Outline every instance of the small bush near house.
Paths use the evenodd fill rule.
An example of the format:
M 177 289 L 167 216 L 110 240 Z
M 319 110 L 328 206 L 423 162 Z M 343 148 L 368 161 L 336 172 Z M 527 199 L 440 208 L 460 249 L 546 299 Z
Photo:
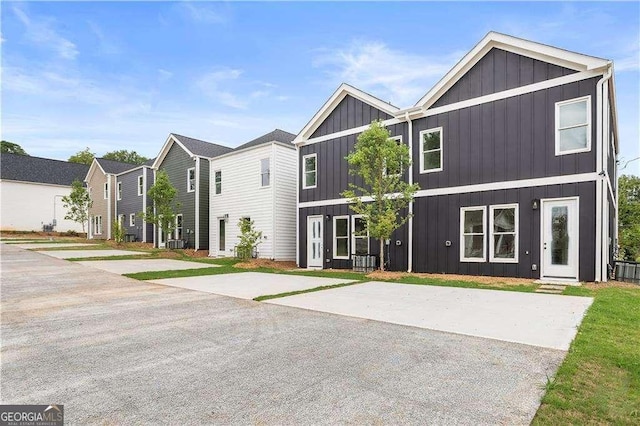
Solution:
M 122 225 L 118 220 L 114 220 L 113 223 L 113 237 L 114 241 L 118 244 L 122 243 L 124 240 L 125 231 L 123 226 Z
M 236 257 L 240 259 L 248 259 L 252 258 L 253 250 L 261 243 L 262 235 L 262 231 L 256 231 L 254 227 L 254 223 L 252 220 L 245 218 L 241 218 L 238 224 L 241 232 L 239 236 L 240 242 L 236 248 Z

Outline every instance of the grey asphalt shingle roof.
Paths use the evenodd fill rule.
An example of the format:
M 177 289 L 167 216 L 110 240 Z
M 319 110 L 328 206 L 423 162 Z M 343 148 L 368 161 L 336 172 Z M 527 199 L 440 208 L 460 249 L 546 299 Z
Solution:
M 224 154 L 233 150 L 233 149 L 225 146 L 212 143 L 172 133 L 173 136 L 177 139 L 192 153 L 201 157 L 212 158 Z
M 38 157 L 5 153 L 0 153 L 0 179 L 7 180 L 41 183 L 70 186 L 75 179 L 83 181 L 89 169 L 87 165 L 57 160 Z
M 241 145 L 234 149 L 237 150 L 243 149 L 259 145 L 264 143 L 276 141 L 286 143 L 290 143 L 295 139 L 296 135 L 279 129 L 275 129 L 275 130 L 259 137 Z M 295 148 L 292 144 L 291 147 L 293 149 Z
M 102 168 L 106 173 L 114 174 L 118 174 L 134 168 L 138 167 L 138 165 L 100 158 L 96 158 L 97 161 Z

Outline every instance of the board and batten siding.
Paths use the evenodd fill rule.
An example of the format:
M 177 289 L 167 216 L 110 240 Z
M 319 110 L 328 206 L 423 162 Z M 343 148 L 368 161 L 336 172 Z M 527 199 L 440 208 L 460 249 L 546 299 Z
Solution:
M 318 127 L 310 137 L 313 138 L 369 124 L 375 120 L 386 120 L 392 118 L 390 115 L 349 95 L 347 95 Z
M 280 260 L 295 260 L 295 150 L 270 144 L 210 160 L 210 256 L 232 256 L 239 241 L 240 230 L 238 225 L 241 218 L 248 217 L 253 220 L 255 229 L 263 232 L 263 237 L 258 247 L 259 257 Z M 261 159 L 270 158 L 270 186 L 261 187 Z M 225 226 L 226 239 L 224 252 L 219 251 L 219 221 L 228 215 Z M 215 174 L 218 170 L 222 172 L 222 194 L 215 194 Z M 274 253 L 274 240 L 277 252 Z

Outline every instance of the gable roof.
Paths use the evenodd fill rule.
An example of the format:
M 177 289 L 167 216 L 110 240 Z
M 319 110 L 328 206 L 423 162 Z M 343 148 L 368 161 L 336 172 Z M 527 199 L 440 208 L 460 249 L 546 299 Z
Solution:
M 57 185 L 70 186 L 74 180 L 83 180 L 89 168 L 87 165 L 57 160 L 31 156 L 6 153 L 0 154 L 0 179 L 28 182 L 52 184 Z
M 263 143 L 280 142 L 288 144 L 295 139 L 296 135 L 279 129 L 275 129 L 275 130 L 236 147 L 233 151 L 236 151 L 252 147 L 263 144 Z
M 173 133 L 170 133 L 158 156 L 155 159 L 151 167 L 157 169 L 168 153 L 172 145 L 176 142 L 190 157 L 203 157 L 208 159 L 213 158 L 226 153 L 231 152 L 233 148 L 196 139 Z
M 461 78 L 483 57 L 493 48 L 497 48 L 528 57 L 578 71 L 585 71 L 594 70 L 608 66 L 611 61 L 570 51 L 547 45 L 495 32 L 489 32 L 480 42 L 457 63 L 435 86 L 416 103 L 414 108 L 419 107 L 425 109 L 429 107 Z
M 340 103 L 347 95 L 351 96 L 380 110 L 392 116 L 398 112 L 399 108 L 346 83 L 342 83 L 338 88 L 306 125 L 302 129 L 293 142 L 297 144 L 309 138 L 317 128 L 330 114 Z
M 106 174 L 116 174 L 121 173 L 130 169 L 138 167 L 138 165 L 130 163 L 121 162 L 102 158 L 96 158 L 96 160 Z

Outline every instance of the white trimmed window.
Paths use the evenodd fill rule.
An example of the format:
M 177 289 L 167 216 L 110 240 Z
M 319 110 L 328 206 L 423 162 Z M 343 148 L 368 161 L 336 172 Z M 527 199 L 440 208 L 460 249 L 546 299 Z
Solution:
M 137 194 L 138 196 L 142 196 L 144 192 L 144 179 L 143 175 L 139 175 L 137 179 Z
M 575 153 L 591 151 L 591 96 L 586 96 L 579 98 L 555 103 L 555 156 Z
M 261 187 L 266 187 L 270 186 L 270 158 L 260 159 L 260 164 L 261 170 L 260 174 L 261 178 Z
M 187 171 L 187 192 L 194 192 L 195 190 L 196 185 L 195 168 L 189 168 Z
M 494 205 L 490 206 L 490 221 L 489 225 L 490 233 L 490 262 L 503 263 L 518 263 L 518 204 L 509 204 L 507 205 Z
M 317 184 L 317 154 L 313 153 L 302 157 L 303 165 L 303 176 L 302 180 L 303 184 L 303 189 L 307 189 L 316 188 Z
M 123 214 L 121 214 L 117 216 L 118 221 L 118 225 L 121 227 L 123 227 L 125 222 L 125 215 Z
M 133 213 L 131 213 L 129 217 L 129 226 L 135 226 L 135 219 L 136 215 Z
M 369 255 L 369 235 L 368 230 L 366 227 L 366 220 L 363 216 L 359 215 L 353 215 L 351 224 L 352 240 L 351 254 L 356 255 Z
M 344 216 L 334 216 L 333 221 L 333 259 L 349 259 L 349 215 Z
M 219 170 L 214 172 L 214 178 L 215 194 L 221 194 L 222 186 L 222 174 L 221 170 Z
M 175 220 L 175 232 L 174 232 L 176 241 L 177 240 L 181 240 L 183 236 L 183 215 L 181 214 L 177 214 Z
M 109 197 L 109 186 L 108 182 L 105 182 L 104 185 L 104 199 L 108 199 Z
M 101 214 L 93 217 L 93 224 L 94 234 L 98 235 L 102 234 L 102 218 Z
M 485 221 L 486 206 L 478 207 L 462 207 L 460 210 L 460 260 L 463 262 L 482 262 L 486 261 L 486 242 Z
M 122 182 L 117 182 L 117 200 L 122 200 Z
M 442 147 L 443 135 L 443 128 L 441 127 L 420 131 L 420 173 L 424 173 L 435 172 L 443 170 L 443 159 L 442 155 L 443 151 Z

